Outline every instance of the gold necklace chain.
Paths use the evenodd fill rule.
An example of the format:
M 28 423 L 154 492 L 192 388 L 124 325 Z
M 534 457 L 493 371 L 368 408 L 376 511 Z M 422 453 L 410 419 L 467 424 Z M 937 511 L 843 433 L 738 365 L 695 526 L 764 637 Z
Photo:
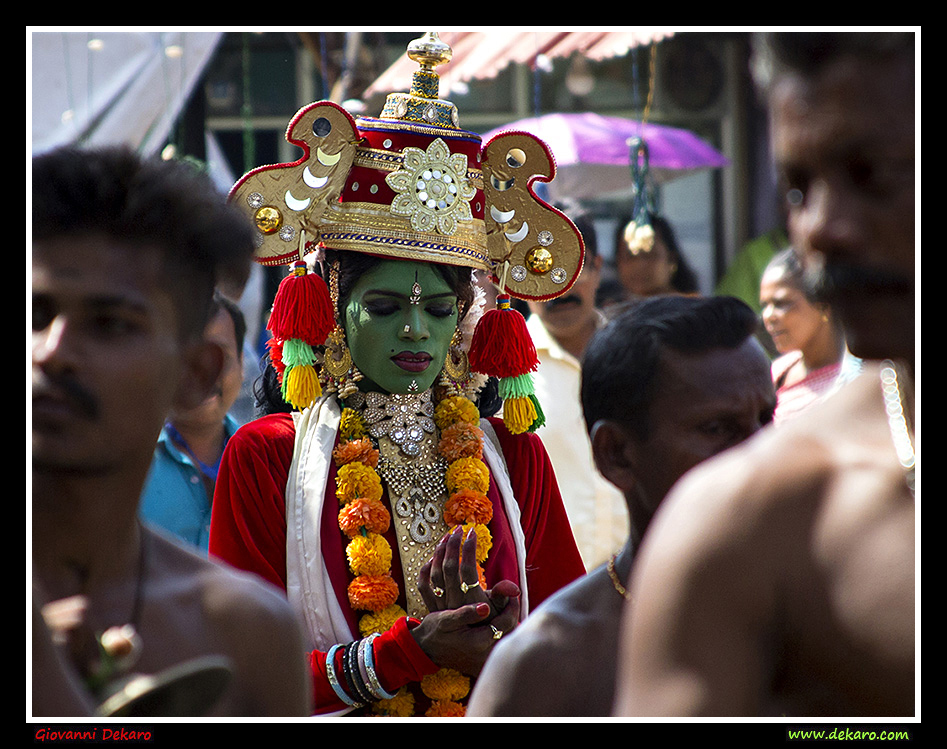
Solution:
M 620 550 L 612 555 L 607 564 L 607 570 L 610 578 L 615 589 L 621 596 L 627 600 L 631 600 L 631 596 L 621 581 L 617 573 L 615 566 L 615 562 L 620 552 Z

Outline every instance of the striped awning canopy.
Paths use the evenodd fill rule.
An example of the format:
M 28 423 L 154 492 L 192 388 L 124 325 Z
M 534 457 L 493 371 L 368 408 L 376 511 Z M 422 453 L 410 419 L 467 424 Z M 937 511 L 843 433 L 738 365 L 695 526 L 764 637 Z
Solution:
M 517 63 L 533 65 L 539 60 L 570 56 L 576 52 L 589 60 L 601 60 L 626 54 L 633 48 L 650 44 L 669 37 L 673 34 L 672 30 L 652 27 L 629 28 L 624 27 L 615 29 L 558 31 L 554 30 L 516 31 L 500 28 L 483 31 L 452 31 L 438 32 L 438 37 L 452 48 L 452 57 L 450 62 L 438 67 L 442 91 L 449 91 L 453 85 L 467 81 L 494 77 L 510 64 Z M 401 56 L 365 90 L 364 97 L 409 89 L 412 76 L 418 65 L 406 56 Z

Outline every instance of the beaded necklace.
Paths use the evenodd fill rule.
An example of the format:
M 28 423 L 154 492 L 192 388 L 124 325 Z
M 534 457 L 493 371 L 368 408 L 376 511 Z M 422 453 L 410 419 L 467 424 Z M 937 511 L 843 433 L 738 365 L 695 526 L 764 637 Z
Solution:
M 883 362 L 880 374 L 886 414 L 889 429 L 899 462 L 905 473 L 905 478 L 912 496 L 915 496 L 915 481 L 916 459 L 912 431 L 909 424 L 905 406 L 905 390 L 899 382 L 898 367 L 894 362 L 887 360 Z

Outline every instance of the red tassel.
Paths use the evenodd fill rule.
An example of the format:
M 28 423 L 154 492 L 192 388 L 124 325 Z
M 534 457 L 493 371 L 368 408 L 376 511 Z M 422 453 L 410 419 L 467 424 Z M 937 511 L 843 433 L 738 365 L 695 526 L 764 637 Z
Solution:
M 473 370 L 482 374 L 501 378 L 518 376 L 534 371 L 538 366 L 539 362 L 535 346 L 526 325 L 525 319 L 519 311 L 511 307 L 509 296 L 497 297 L 497 307 L 485 313 L 476 326 L 468 355 L 470 365 Z
M 268 324 L 268 328 L 276 338 L 282 340 L 299 339 L 312 346 L 323 345 L 334 324 L 334 310 L 327 285 L 319 275 L 308 271 L 305 262 L 297 261 L 290 272 L 281 282 L 275 297 Z

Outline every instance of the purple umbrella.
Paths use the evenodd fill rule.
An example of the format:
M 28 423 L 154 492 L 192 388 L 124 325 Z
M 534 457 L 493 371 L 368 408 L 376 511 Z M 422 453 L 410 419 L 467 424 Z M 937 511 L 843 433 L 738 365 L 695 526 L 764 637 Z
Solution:
M 659 184 L 698 170 L 723 167 L 729 163 L 723 155 L 688 130 L 592 113 L 554 113 L 518 120 L 491 131 L 483 136 L 484 143 L 502 131 L 518 130 L 534 134 L 546 143 L 554 154 L 557 166 L 556 178 L 549 184 L 550 196 L 556 199 L 568 197 L 582 199 L 630 189 L 632 185 L 629 139 L 641 138 L 647 146 L 649 177 Z

